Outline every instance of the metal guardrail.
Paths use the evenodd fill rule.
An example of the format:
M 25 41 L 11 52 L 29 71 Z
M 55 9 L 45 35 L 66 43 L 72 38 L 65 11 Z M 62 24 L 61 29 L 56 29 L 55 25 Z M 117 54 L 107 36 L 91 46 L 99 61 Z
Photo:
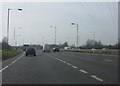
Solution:
M 110 50 L 112 49 L 104 50 L 98 49 L 94 50 L 86 49 L 77 49 L 79 50 L 75 49 L 62 49 L 60 50 L 72 52 L 76 52 L 89 53 L 93 53 L 100 54 L 104 54 L 117 55 L 120 53 L 120 50 Z

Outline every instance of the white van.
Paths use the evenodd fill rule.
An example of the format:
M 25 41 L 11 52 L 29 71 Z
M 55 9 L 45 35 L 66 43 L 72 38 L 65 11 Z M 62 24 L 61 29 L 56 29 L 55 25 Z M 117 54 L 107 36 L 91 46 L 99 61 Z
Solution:
M 44 46 L 43 44 L 43 52 L 50 52 L 50 45 L 49 44 L 45 44 Z
M 69 47 L 64 47 L 65 50 L 69 50 L 71 48 Z

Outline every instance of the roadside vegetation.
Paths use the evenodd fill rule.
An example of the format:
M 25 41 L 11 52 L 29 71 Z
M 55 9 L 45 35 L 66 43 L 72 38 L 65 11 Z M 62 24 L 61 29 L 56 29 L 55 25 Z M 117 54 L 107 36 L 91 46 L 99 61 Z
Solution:
M 70 46 L 68 45 L 68 43 L 66 47 L 70 47 L 68 48 L 70 49 L 64 49 L 64 48 L 60 50 L 63 50 L 73 52 L 89 53 L 100 54 L 114 55 L 119 55 L 120 53 L 120 49 L 119 51 L 120 47 L 120 43 L 117 43 L 113 45 L 108 44 L 110 45 L 101 44 L 103 43 L 101 41 L 91 40 L 93 39 L 88 39 L 86 42 L 86 44 L 78 47 L 78 50 L 76 49 L 75 44 L 74 44 Z
M 2 60 L 5 60 L 10 58 L 18 54 L 18 52 L 14 50 L 5 50 L 1 51 L 2 53 Z
M 14 49 L 13 48 L 13 47 L 8 44 L 7 41 L 7 37 L 4 37 L 2 41 L 2 43 L 0 43 L 1 45 L 0 46 L 2 46 L 0 50 L 0 55 L 2 55 L 2 60 L 5 60 L 13 57 L 17 55 L 19 52 Z

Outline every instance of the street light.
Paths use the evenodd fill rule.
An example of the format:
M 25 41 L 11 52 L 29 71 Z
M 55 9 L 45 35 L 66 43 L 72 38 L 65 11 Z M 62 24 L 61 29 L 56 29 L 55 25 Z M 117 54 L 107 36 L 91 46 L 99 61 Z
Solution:
M 21 37 L 23 35 L 16 35 L 16 48 L 19 44 L 18 43 L 17 37 Z
M 17 28 L 14 28 L 14 40 L 16 40 L 16 30 Z M 21 29 L 21 27 L 20 27 L 17 29 Z M 15 41 L 15 43 L 16 43 L 16 42 Z
M 20 8 L 18 9 L 8 9 L 8 13 L 7 26 L 7 42 L 9 45 L 9 11 L 12 10 L 17 10 L 22 11 L 22 9 Z
M 56 44 L 56 27 L 54 27 L 55 29 L 55 46 Z M 52 27 L 54 26 L 49 26 Z
M 78 24 L 72 22 L 72 23 L 70 24 L 75 25 L 77 26 L 77 38 L 76 45 L 77 43 L 77 48 L 78 50 Z

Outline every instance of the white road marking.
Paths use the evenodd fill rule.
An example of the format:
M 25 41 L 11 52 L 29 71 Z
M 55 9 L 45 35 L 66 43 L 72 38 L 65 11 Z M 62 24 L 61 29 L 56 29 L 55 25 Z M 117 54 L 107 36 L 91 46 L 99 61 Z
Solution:
M 26 53 L 23 53 L 20 57 L 15 60 L 7 66 L 6 66 L 0 70 L 0 72 L 1 72 L 7 68 L 18 60 L 22 57 L 24 57 L 22 56 Z
M 112 60 L 104 59 L 105 61 L 110 62 L 114 62 Z
M 83 70 L 79 70 L 79 71 L 85 73 L 89 73 L 87 71 Z
M 72 65 L 69 63 L 67 63 L 67 65 Z
M 94 75 L 90 75 L 90 77 L 102 82 L 103 81 L 105 81 L 103 79 L 99 78 Z M 70 66 L 70 64 L 73 68 L 77 69 L 78 67 L 71 65 L 73 64 L 67 63 L 67 62 L 57 58 L 56 59 L 63 62 L 64 63 L 65 63 Z M 88 72 L 84 70 L 80 69 L 82 70 L 79 70 L 80 72 L 85 73 L 87 74 Z M 6 66 L 6 68 L 4 68 L 1 70 L 0 71 L 0 72 L 8 67 L 10 66 Z M 106 61 L 110 61 L 112 60 L 107 60 L 106 58 Z
M 58 58 L 55 59 L 60 60 Z
M 1 72 L 10 66 L 7 66 L 2 69 L 0 71 Z
M 60 61 L 62 61 L 61 59 Z
M 63 61 L 63 63 L 66 63 L 66 61 Z
M 99 78 L 94 75 L 89 76 L 97 80 L 102 82 L 104 80 L 100 78 Z
M 78 68 L 76 66 L 72 66 L 74 68 Z

